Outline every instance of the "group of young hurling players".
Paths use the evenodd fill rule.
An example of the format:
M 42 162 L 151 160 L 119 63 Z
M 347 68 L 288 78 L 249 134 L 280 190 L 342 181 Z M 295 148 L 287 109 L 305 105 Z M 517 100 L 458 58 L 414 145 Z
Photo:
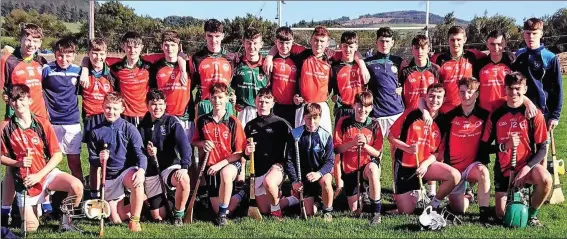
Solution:
M 489 154 L 497 154 L 493 173 L 496 196 L 495 214 L 503 218 L 510 171 L 517 170 L 514 186 L 535 185 L 529 210 L 529 224 L 539 226 L 538 211 L 550 192 L 552 179 L 542 162 L 547 152 L 548 132 L 557 126 L 562 106 L 561 74 L 557 57 L 541 44 L 543 21 L 532 17 L 524 23 L 523 34 L 527 46 L 514 54 L 506 51 L 506 36 L 500 31 L 492 31 L 487 38 L 488 55 L 462 49 L 467 39 L 464 29 L 454 25 L 448 32 L 449 52 L 429 57 L 429 39 L 419 34 L 411 41 L 413 59 L 406 61 L 389 53 L 394 43 L 392 29 L 385 27 L 377 30 L 376 55 L 363 59 L 357 51 L 358 41 L 356 33 L 348 31 L 341 35 L 340 51 L 329 50 L 329 33 L 325 27 L 315 27 L 308 48 L 295 44 L 290 27 L 280 27 L 276 32 L 276 44 L 265 58 L 258 54 L 263 45 L 261 32 L 252 28 L 246 30 L 243 37 L 244 54 L 230 52 L 221 46 L 224 35 L 222 23 L 212 18 L 204 23 L 206 47 L 188 58 L 179 52 L 180 38 L 174 30 L 162 33 L 162 54 L 140 57 L 143 47 L 142 35 L 130 31 L 121 38 L 124 59 L 107 59 L 107 44 L 101 37 L 90 40 L 88 56 L 80 66 L 72 63 L 78 51 L 73 39 L 65 38 L 55 42 L 54 49 L 56 60 L 50 63 L 37 54 L 43 38 L 42 29 L 33 23 L 23 26 L 20 36 L 21 46 L 3 61 L 4 100 L 8 103 L 6 119 L 2 124 L 2 164 L 8 167 L 3 182 L 2 218 L 9 218 L 13 198 L 17 200 L 21 214 L 26 213 L 27 232 L 38 229 L 40 214 L 51 212 L 50 195 L 56 190 L 75 197 L 74 206 L 79 206 L 83 197 L 83 175 L 80 158 L 82 141 L 88 146 L 90 169 L 90 198 L 100 197 L 99 166 L 106 165 L 105 199 L 111 204 L 110 222 L 119 223 L 128 220 L 131 232 L 141 231 L 140 216 L 143 206 L 148 205 L 153 220 L 162 221 L 171 213 L 175 225 L 181 225 L 190 192 L 196 179 L 199 162 L 206 164 L 203 186 L 217 217 L 216 225 L 226 225 L 228 216 L 248 194 L 242 187 L 245 161 L 255 156 L 255 195 L 260 212 L 282 220 L 282 210 L 299 203 L 299 194 L 303 193 L 306 215 L 313 216 L 320 209 L 325 220 L 332 220 L 333 201 L 338 193 L 345 191 L 350 211 L 360 210 L 358 178 L 369 185 L 368 196 L 372 213 L 370 225 L 381 223 L 381 163 L 384 137 L 391 143 L 394 180 L 394 198 L 398 213 L 412 214 L 418 202 L 419 178 L 427 182 L 441 181 L 438 191 L 430 184 L 431 206 L 438 211 L 441 201 L 448 197 L 451 211 L 463 214 L 474 197 L 466 188 L 477 183 L 481 223 L 489 222 L 490 181 Z M 166 212 L 158 177 L 163 177 L 169 190 L 176 190 L 173 212 Z M 56 167 L 65 153 L 72 175 L 59 171 Z M 292 184 L 291 196 L 282 196 L 281 185 L 287 175 Z M 327 99 L 333 95 L 335 122 L 331 122 Z M 512 170 L 510 163 L 512 150 L 517 150 L 517 166 Z M 63 215 L 62 229 L 71 228 L 71 219 Z M 82 95 L 82 117 L 79 110 L 77 95 Z M 315 203 L 320 195 L 321 207 Z M 196 88 L 196 98 L 190 93 Z

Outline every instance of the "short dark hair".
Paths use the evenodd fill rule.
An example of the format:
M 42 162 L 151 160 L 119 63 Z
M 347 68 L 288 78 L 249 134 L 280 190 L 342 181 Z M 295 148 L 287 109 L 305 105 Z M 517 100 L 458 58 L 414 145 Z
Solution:
M 226 93 L 228 96 L 228 86 L 225 84 L 221 82 L 216 82 L 218 83 L 214 83 L 210 88 L 209 92 L 211 96 L 217 93 Z
M 304 117 L 308 117 L 321 116 L 322 110 L 321 106 L 319 104 L 315 103 L 309 103 L 304 106 Z
M 146 102 L 148 105 L 151 101 L 164 100 L 165 102 L 166 98 L 166 97 L 162 90 L 155 89 L 151 89 L 146 95 Z
M 354 99 L 354 104 L 359 103 L 363 106 L 367 107 L 368 106 L 372 106 L 373 104 L 373 95 L 368 91 L 362 91 L 357 94 Z
M 106 41 L 102 38 L 93 38 L 93 39 L 89 41 L 89 50 L 92 51 L 107 51 L 107 45 Z
M 121 93 L 117 91 L 114 91 L 107 94 L 104 99 L 103 104 L 112 103 L 119 103 L 123 105 L 124 107 L 124 101 L 123 97 Z
M 421 47 L 429 45 L 429 41 L 428 37 L 422 34 L 418 34 L 420 35 L 417 35 L 413 38 L 411 43 L 413 47 Z
M 167 42 L 174 42 L 178 44 L 180 43 L 180 38 L 178 32 L 173 30 L 167 30 L 163 32 L 161 36 L 161 41 L 162 43 Z
M 34 38 L 38 38 L 43 39 L 44 35 L 41 27 L 35 24 L 31 23 L 23 23 L 25 24 L 20 24 L 20 39 L 24 37 L 32 36 Z
M 274 98 L 274 97 L 270 88 L 264 87 L 265 88 L 261 88 L 258 92 L 257 96 L 256 97 L 258 98 L 263 97 L 270 98 Z
M 488 40 L 490 38 L 495 38 L 495 39 L 502 36 L 503 39 L 506 40 L 506 35 L 503 31 L 499 30 L 494 30 L 490 32 L 487 36 L 486 40 Z
M 504 80 L 505 82 L 505 86 L 508 87 L 519 84 L 526 85 L 526 81 L 527 81 L 526 77 L 521 73 L 517 71 L 513 72 L 512 72 L 506 75 Z
M 10 101 L 15 101 L 21 98 L 26 97 L 30 97 L 30 87 L 25 84 L 14 84 L 8 93 L 8 97 Z
M 348 45 L 353 44 L 358 44 L 358 38 L 357 34 L 353 31 L 346 31 L 342 33 L 341 38 L 341 43 L 348 44 Z
M 377 41 L 380 37 L 383 37 L 388 38 L 393 37 L 394 33 L 391 29 L 390 27 L 380 27 L 376 32 L 376 37 Z
M 444 87 L 442 83 L 434 83 L 430 85 L 429 85 L 426 92 L 429 93 L 430 91 L 441 92 L 445 92 L 445 91 Z
M 216 32 L 222 33 L 224 32 L 222 23 L 216 19 L 210 19 L 206 21 L 204 25 L 204 31 L 207 32 L 215 33 Z
M 327 28 L 323 26 L 316 26 L 312 33 L 312 37 L 315 36 L 330 36 L 329 32 Z
M 479 89 L 480 82 L 475 78 L 473 77 L 462 77 L 458 82 L 458 86 L 459 88 L 464 85 L 467 86 L 468 89 L 472 89 L 477 90 Z
M 262 37 L 262 36 L 261 32 L 257 29 L 252 27 L 248 28 L 247 28 L 244 33 L 244 40 L 252 40 L 257 38 L 258 37 Z
M 463 33 L 466 38 L 466 31 L 460 26 L 454 25 L 456 26 L 452 26 L 448 31 L 448 33 L 447 37 L 451 37 L 449 36 L 454 35 L 458 34 Z
M 76 53 L 77 51 L 77 44 L 75 43 L 75 39 L 72 37 L 66 37 L 61 39 L 56 42 L 55 43 L 53 47 L 54 52 L 65 53 Z
M 294 39 L 293 34 L 293 32 L 291 28 L 286 26 L 282 26 L 284 27 L 279 27 L 276 31 L 276 39 L 282 41 L 289 41 Z
M 136 45 L 143 45 L 142 37 L 139 33 L 131 31 L 129 31 L 124 34 L 121 39 L 121 43 L 124 44 L 124 43 L 128 44 L 132 43 Z
M 535 18 L 531 18 L 525 21 L 523 26 L 523 30 L 543 30 L 544 24 L 542 20 L 534 17 Z

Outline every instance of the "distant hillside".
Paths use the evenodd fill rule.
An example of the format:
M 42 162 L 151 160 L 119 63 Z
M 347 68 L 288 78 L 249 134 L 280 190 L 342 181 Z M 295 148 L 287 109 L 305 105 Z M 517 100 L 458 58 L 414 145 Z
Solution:
M 311 27 L 317 25 L 323 25 L 341 27 L 371 27 L 376 25 L 389 24 L 395 25 L 414 24 L 425 24 L 426 12 L 422 11 L 408 10 L 410 11 L 396 11 L 362 15 L 355 19 L 351 19 L 348 17 L 343 17 L 331 20 L 317 21 L 313 21 L 309 22 L 304 20 L 292 25 L 295 27 Z M 430 13 L 430 24 L 435 25 L 443 23 L 444 19 L 445 18 L 436 14 Z M 468 21 L 457 18 L 457 24 L 462 25 L 470 24 Z
M 89 6 L 89 2 L 84 0 L 67 0 L 63 1 L 45 0 L 2 0 L 1 7 L 1 15 L 5 17 L 14 9 L 24 9 L 25 11 L 29 11 L 33 9 L 40 13 L 44 13 L 56 15 L 58 19 L 67 22 L 71 22 L 86 21 L 88 14 Z

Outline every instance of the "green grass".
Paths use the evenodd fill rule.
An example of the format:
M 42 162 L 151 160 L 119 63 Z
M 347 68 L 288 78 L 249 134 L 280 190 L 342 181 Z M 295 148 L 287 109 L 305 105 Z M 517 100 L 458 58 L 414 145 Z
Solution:
M 419 232 L 416 224 L 417 216 L 385 215 L 380 225 L 376 227 L 370 227 L 366 219 L 349 218 L 345 212 L 336 212 L 332 223 L 325 223 L 319 218 L 311 219 L 307 221 L 296 219 L 295 215 L 286 218 L 282 223 L 266 218 L 260 223 L 246 217 L 232 220 L 230 224 L 223 228 L 215 227 L 210 221 L 199 221 L 195 224 L 183 226 L 179 228 L 166 224 L 142 223 L 143 232 L 135 234 L 129 232 L 126 224 L 105 226 L 105 236 L 115 238 L 183 237 L 205 237 L 216 238 L 225 237 L 238 238 L 261 237 L 316 238 L 325 237 L 329 238 L 348 237 L 366 238 L 373 237 L 420 238 L 430 237 L 451 238 L 461 237 L 492 238 L 540 238 L 544 237 L 565 238 L 567 227 L 567 203 L 559 205 L 544 205 L 540 213 L 540 220 L 545 224 L 545 228 L 528 228 L 524 230 L 512 230 L 497 226 L 490 228 L 484 228 L 477 223 L 478 215 L 478 204 L 473 204 L 469 210 L 469 214 L 473 215 L 472 219 L 466 216 L 462 218 L 465 224 L 460 226 L 448 226 L 443 232 Z M 52 222 L 48 227 L 42 226 L 39 232 L 27 234 L 31 238 L 67 238 L 96 237 L 98 232 L 98 225 L 96 221 L 89 221 L 83 220 L 80 224 L 81 228 L 90 233 L 81 234 L 77 233 L 59 233 L 54 231 L 56 223 Z M 388 143 L 384 147 L 385 154 L 382 173 L 383 201 L 386 207 L 392 207 L 392 175 Z M 561 158 L 567 155 L 567 123 L 561 123 L 556 131 L 558 156 Z M 87 151 L 83 146 L 82 155 L 84 173 L 88 172 Z M 65 160 L 59 165 L 60 170 L 69 171 Z M 563 192 L 567 192 L 567 182 L 562 184 Z M 567 177 L 561 176 L 561 181 L 566 182 Z M 490 205 L 494 205 L 493 198 Z M 1 106 L 2 113 L 5 108 Z M 14 229 L 15 233 L 20 230 Z M 567 80 L 566 75 L 563 82 Z M 197 218 L 201 215 L 197 213 Z
M 80 28 L 82 24 L 83 23 L 77 22 L 64 22 L 64 24 L 71 33 L 78 33 L 80 32 Z

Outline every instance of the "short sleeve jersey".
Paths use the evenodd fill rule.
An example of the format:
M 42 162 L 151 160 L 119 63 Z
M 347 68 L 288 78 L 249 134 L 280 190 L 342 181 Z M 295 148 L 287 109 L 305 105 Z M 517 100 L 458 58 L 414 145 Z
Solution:
M 355 140 L 358 134 L 363 134 L 366 138 L 368 144 L 377 150 L 381 151 L 383 143 L 383 139 L 380 127 L 377 121 L 373 121 L 369 116 L 365 122 L 357 122 L 354 118 L 354 116 L 345 116 L 340 118 L 337 124 L 333 138 L 334 140 L 334 147 L 335 149 L 345 143 Z M 349 149 L 341 155 L 343 171 L 348 174 L 357 170 L 358 168 L 357 153 L 357 148 L 356 146 Z M 360 165 L 363 166 L 367 164 L 371 161 L 371 157 L 365 150 L 361 150 L 361 154 Z
M 218 122 L 214 121 L 212 112 L 201 116 L 197 119 L 196 126 L 196 131 L 192 138 L 192 142 L 207 140 L 214 141 L 215 147 L 210 153 L 207 165 L 210 166 L 215 164 L 225 159 L 236 152 L 243 152 L 246 145 L 245 133 L 242 124 L 236 117 L 227 114 Z

